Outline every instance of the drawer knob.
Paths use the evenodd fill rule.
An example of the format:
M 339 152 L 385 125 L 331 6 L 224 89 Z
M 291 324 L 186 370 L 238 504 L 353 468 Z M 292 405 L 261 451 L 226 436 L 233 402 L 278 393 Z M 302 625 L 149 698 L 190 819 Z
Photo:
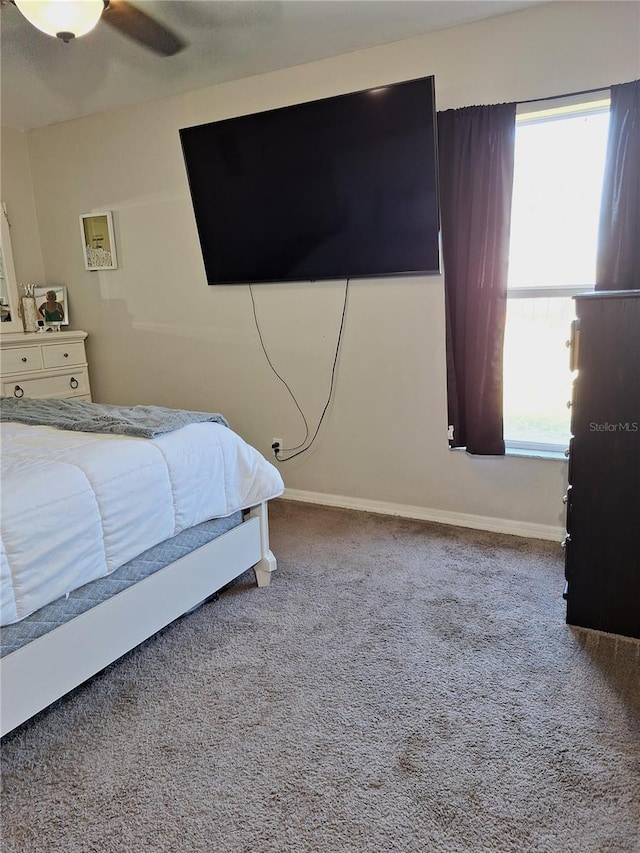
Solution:
M 567 409 L 571 409 L 572 405 L 573 405 L 572 401 L 567 401 L 566 405 Z
M 562 496 L 562 503 L 566 505 L 568 502 L 568 494 L 566 494 Z
M 79 383 L 77 379 L 75 377 L 71 377 L 69 383 L 71 388 L 75 390 L 79 387 Z
M 570 455 L 570 449 L 568 448 L 564 450 L 564 456 L 568 458 Z
M 28 357 L 22 357 L 21 360 L 23 363 L 26 363 L 28 359 L 26 358 Z
M 63 357 L 66 358 L 70 357 L 69 356 L 69 355 L 66 351 L 64 354 L 63 352 Z
M 18 398 L 22 398 L 24 395 L 24 389 L 23 389 L 18 385 L 16 385 L 14 389 L 14 397 Z
M 560 543 L 562 548 L 565 549 L 567 548 L 568 544 L 572 541 L 570 535 L 567 535 Z

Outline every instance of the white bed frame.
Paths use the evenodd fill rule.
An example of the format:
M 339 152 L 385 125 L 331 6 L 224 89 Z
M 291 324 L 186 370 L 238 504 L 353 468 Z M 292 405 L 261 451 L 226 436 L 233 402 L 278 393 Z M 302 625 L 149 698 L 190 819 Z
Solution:
M 242 524 L 59 627 L 0 659 L 0 735 L 4 735 L 70 691 L 176 619 L 195 607 L 249 568 L 254 568 L 257 583 L 260 588 L 269 584 L 271 574 L 276 568 L 276 560 L 269 548 L 268 516 L 266 502 L 251 509 Z

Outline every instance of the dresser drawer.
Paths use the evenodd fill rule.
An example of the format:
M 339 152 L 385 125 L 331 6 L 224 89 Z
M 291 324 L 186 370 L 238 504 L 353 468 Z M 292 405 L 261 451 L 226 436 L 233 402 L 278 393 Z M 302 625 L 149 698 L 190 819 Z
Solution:
M 43 359 L 45 368 L 51 368 L 66 367 L 70 365 L 81 364 L 85 364 L 85 353 L 84 344 L 80 343 L 63 343 L 59 344 L 51 344 L 43 347 L 42 350 Z
M 6 396 L 37 398 L 64 398 L 89 395 L 90 391 L 88 373 L 85 368 L 81 368 L 75 372 L 70 372 L 54 376 L 47 376 L 28 378 L 21 378 L 17 380 L 4 382 L 2 393 Z
M 42 366 L 41 350 L 39 346 L 26 346 L 24 347 L 8 348 L 2 352 L 1 365 L 3 374 L 21 372 L 33 370 L 42 370 Z

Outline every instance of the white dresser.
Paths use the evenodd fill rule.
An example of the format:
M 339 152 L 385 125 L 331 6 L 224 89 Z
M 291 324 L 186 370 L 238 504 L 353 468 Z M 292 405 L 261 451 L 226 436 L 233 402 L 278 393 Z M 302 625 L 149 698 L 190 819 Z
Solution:
M 0 377 L 3 396 L 39 398 L 71 398 L 90 401 L 91 395 L 85 346 L 86 332 L 80 331 L 21 333 L 0 335 Z

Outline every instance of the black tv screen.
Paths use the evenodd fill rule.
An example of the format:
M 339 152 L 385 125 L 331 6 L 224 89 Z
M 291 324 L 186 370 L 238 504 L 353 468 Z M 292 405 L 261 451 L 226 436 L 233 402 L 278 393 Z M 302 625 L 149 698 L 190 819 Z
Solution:
M 208 284 L 321 280 L 439 272 L 439 254 L 434 77 L 428 77 L 179 130 Z

